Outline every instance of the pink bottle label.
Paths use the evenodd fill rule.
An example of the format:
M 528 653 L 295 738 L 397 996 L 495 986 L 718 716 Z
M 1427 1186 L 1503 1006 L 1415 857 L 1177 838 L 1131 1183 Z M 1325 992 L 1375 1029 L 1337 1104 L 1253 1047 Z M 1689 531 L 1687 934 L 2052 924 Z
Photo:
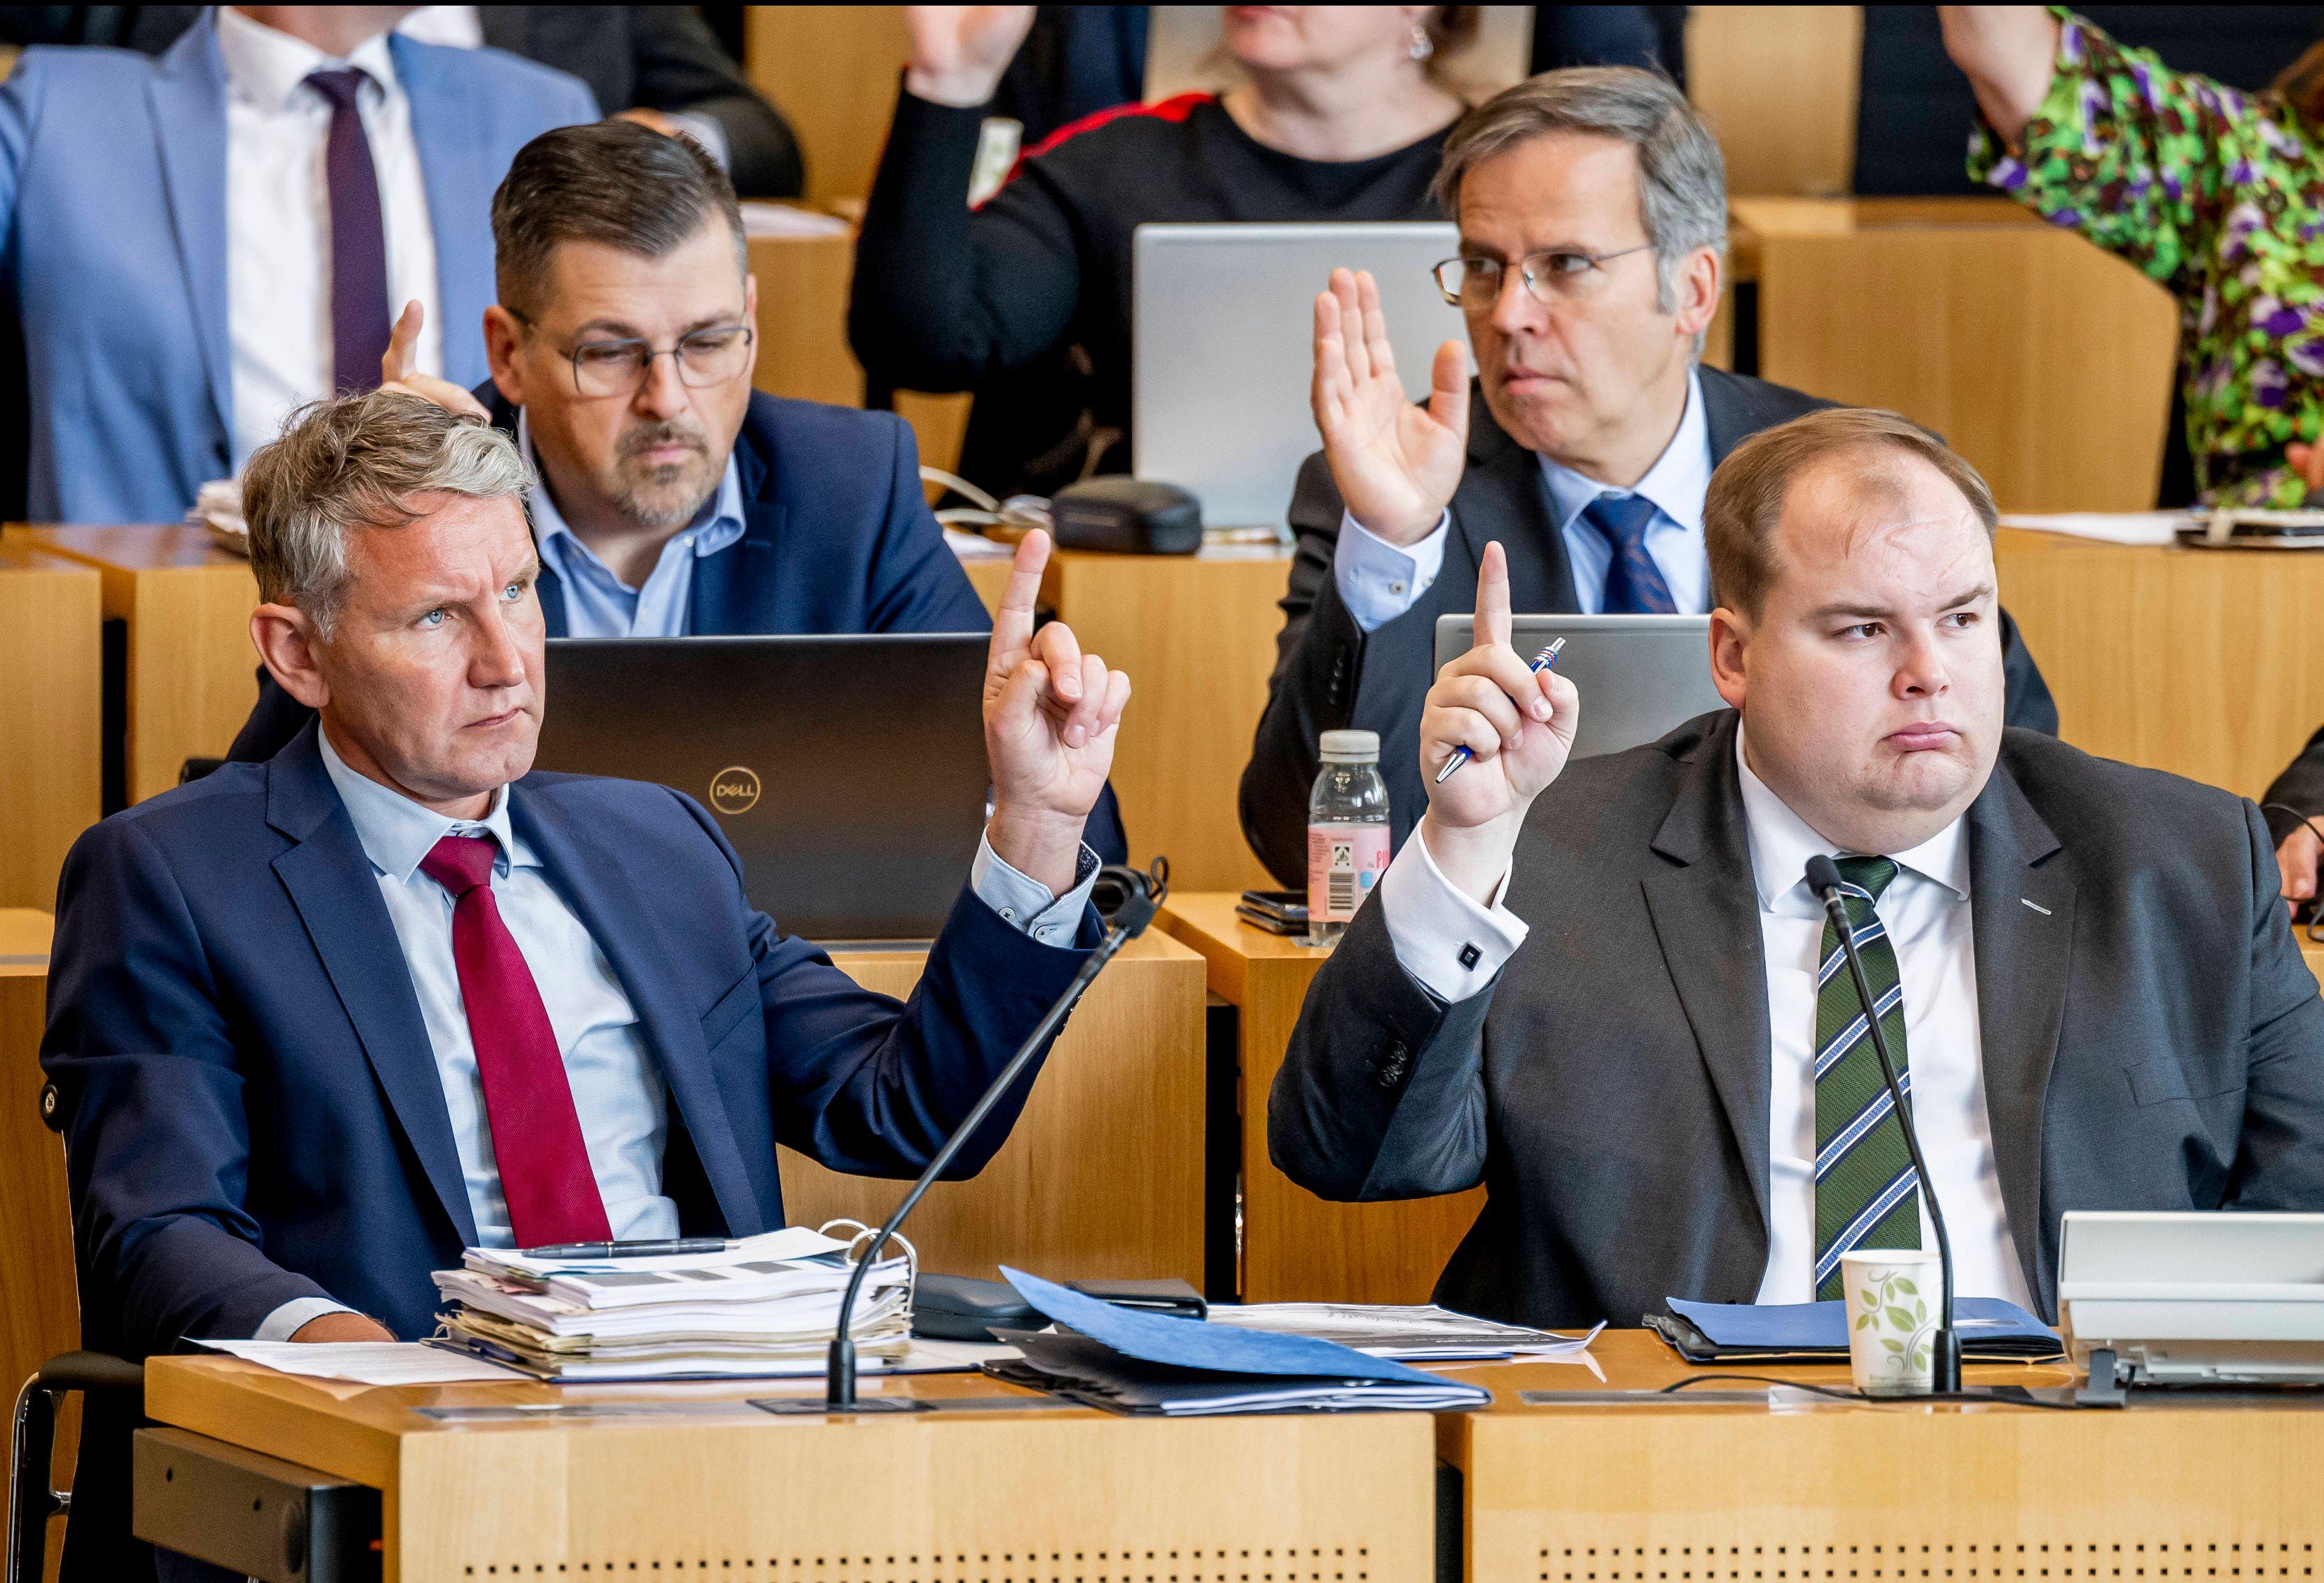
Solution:
M 1311 921 L 1342 923 L 1351 920 L 1386 870 L 1389 860 L 1389 829 L 1383 824 L 1312 824 L 1309 829 L 1308 905 Z

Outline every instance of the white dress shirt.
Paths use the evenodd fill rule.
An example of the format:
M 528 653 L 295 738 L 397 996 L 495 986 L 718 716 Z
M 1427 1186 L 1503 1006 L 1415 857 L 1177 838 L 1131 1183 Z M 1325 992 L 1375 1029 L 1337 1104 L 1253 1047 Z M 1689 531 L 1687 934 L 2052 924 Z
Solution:
M 410 109 L 384 33 L 367 41 L 343 61 L 228 7 L 218 7 L 216 24 L 228 83 L 226 170 L 228 316 L 231 352 L 233 465 L 237 474 L 253 451 L 273 439 L 290 409 L 334 391 L 329 205 L 325 157 L 332 113 L 328 100 L 303 81 L 313 71 L 357 66 L 370 78 L 357 102 L 380 189 L 391 317 L 416 298 L 426 318 L 414 356 L 419 372 L 441 376 L 443 365 L 436 248 Z M 376 369 L 357 373 L 375 382 Z
M 543 561 L 558 573 L 564 598 L 567 635 L 576 638 L 671 637 L 685 636 L 695 562 L 733 546 L 746 531 L 738 466 L 731 452 L 718 487 L 688 526 L 665 542 L 659 559 L 641 587 L 632 589 L 572 531 L 558 511 L 545 482 L 529 495 L 536 541 Z M 545 478 L 530 440 L 526 415 L 519 410 L 518 442 L 536 477 Z
M 1702 527 L 1702 508 L 1712 465 L 1699 376 L 1690 373 L 1685 409 L 1672 439 L 1637 486 L 1609 492 L 1642 496 L 1656 508 L 1646 531 L 1645 547 L 1660 571 L 1680 613 L 1706 613 L 1711 608 L 1709 571 Z M 1333 572 L 1342 599 L 1361 630 L 1369 632 L 1411 608 L 1440 574 L 1450 522 L 1449 508 L 1430 535 L 1407 548 L 1392 546 L 1344 513 L 1334 552 Z M 1582 519 L 1582 511 L 1611 487 L 1538 455 L 1553 518 L 1565 543 L 1581 613 L 1600 613 L 1613 551 L 1607 538 Z
M 537 984 L 561 1054 L 583 1137 L 613 1235 L 617 1239 L 669 1238 L 679 1232 L 677 1205 L 661 1192 L 661 1167 L 667 1132 L 667 1091 L 658 1059 L 605 955 L 512 827 L 504 786 L 481 822 L 451 821 L 347 766 L 324 731 L 317 738 L 327 771 L 355 825 L 394 928 L 436 1062 L 480 1247 L 515 1246 L 451 942 L 454 897 L 420 868 L 421 861 L 445 834 L 487 835 L 500 845 L 492 883 L 499 912 Z M 1047 946 L 1070 948 L 1094 880 L 1096 863 L 1084 849 L 1081 882 L 1063 897 L 1007 864 L 982 840 L 970 876 L 974 893 L 1009 922 Z M 286 1302 L 267 1316 L 254 1339 L 281 1341 L 320 1314 L 351 1310 L 328 1297 Z
M 2001 1196 L 1984 1089 L 1966 831 L 1959 819 L 1925 842 L 1891 856 L 1899 871 L 1878 902 L 1878 913 L 1897 955 L 1904 993 L 1913 1121 L 1951 1232 L 1957 1293 L 2033 1306 Z M 1760 922 L 1770 1025 L 1769 1253 L 1756 1302 L 1802 1302 L 1814 1300 L 1816 1116 L 1813 1069 L 1817 988 L 1826 914 L 1803 881 L 1811 855 L 1841 855 L 1761 781 L 1745 760 L 1739 730 L 1737 754 Z M 1526 937 L 1526 925 L 1500 902 L 1508 877 L 1496 887 L 1492 907 L 1482 907 L 1444 878 L 1416 832 L 1380 883 L 1382 914 L 1399 962 L 1430 993 L 1450 1004 L 1486 989 Z M 1923 1202 L 1922 1247 L 1937 1246 Z

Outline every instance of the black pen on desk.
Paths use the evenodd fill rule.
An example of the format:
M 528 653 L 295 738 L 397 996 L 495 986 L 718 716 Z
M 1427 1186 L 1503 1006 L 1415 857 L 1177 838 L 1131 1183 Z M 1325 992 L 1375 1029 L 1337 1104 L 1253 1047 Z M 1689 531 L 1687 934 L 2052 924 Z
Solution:
M 1471 751 L 1466 745 L 1458 746 L 1434 778 L 1434 784 L 1442 784 L 1452 774 L 1473 758 Z M 1540 673 L 1552 667 L 1567 640 L 1562 636 L 1536 655 L 1528 667 L 1535 673 Z
M 677 1256 L 724 1252 L 737 1246 L 733 1240 L 715 1238 L 581 1242 L 549 1245 L 518 1249 L 519 1256 L 529 1258 L 570 1260 L 604 1260 L 627 1257 Z

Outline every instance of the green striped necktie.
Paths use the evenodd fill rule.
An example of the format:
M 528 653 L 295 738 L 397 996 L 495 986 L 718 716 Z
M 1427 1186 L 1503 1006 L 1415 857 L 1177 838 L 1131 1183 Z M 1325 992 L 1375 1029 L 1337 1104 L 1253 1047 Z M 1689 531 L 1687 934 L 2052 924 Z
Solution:
M 1816 1298 L 1842 1298 L 1840 1256 L 1854 1249 L 1909 1249 L 1920 1247 L 1919 1193 L 1904 1135 L 1886 1088 L 1862 1005 L 1835 926 L 1827 919 L 1820 955 L 1814 1066 L 1816 1118 Z M 1877 901 L 1898 872 L 1895 862 L 1882 857 L 1852 856 L 1835 860 L 1844 883 L 1841 893 L 1871 995 L 1908 1105 L 1911 1090 L 1901 979 L 1895 953 L 1877 910 Z

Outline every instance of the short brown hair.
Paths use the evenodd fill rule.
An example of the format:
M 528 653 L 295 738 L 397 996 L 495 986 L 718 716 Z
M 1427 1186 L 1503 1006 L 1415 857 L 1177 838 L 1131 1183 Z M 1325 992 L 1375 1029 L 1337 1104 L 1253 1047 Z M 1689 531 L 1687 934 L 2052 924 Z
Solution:
M 724 218 L 732 235 L 739 273 L 748 270 L 746 235 L 733 185 L 716 162 L 688 136 L 669 136 L 629 121 L 610 120 L 555 129 L 533 139 L 517 152 L 492 202 L 497 291 L 500 304 L 528 318 L 538 312 L 552 253 L 560 242 L 592 241 L 650 258 L 660 258 L 693 239 L 712 218 Z
M 1928 430 L 1891 410 L 1831 407 L 1754 434 L 1740 444 L 1713 471 L 1703 505 L 1704 533 L 1715 603 L 1756 618 L 1775 575 L 1771 540 L 1792 482 L 1823 460 L 1848 451 L 1883 450 L 1915 456 L 1937 469 L 1966 499 L 1989 537 L 1997 526 L 1997 511 L 1989 488 L 1976 469 Z
M 433 493 L 521 502 L 532 481 L 530 470 L 510 437 L 474 416 L 456 416 L 417 395 L 384 389 L 309 404 L 291 413 L 280 437 L 250 457 L 241 487 L 253 570 L 264 602 L 293 604 L 310 616 L 320 636 L 328 639 L 349 583 L 346 538 L 357 528 L 400 528 L 418 518 L 414 497 Z

